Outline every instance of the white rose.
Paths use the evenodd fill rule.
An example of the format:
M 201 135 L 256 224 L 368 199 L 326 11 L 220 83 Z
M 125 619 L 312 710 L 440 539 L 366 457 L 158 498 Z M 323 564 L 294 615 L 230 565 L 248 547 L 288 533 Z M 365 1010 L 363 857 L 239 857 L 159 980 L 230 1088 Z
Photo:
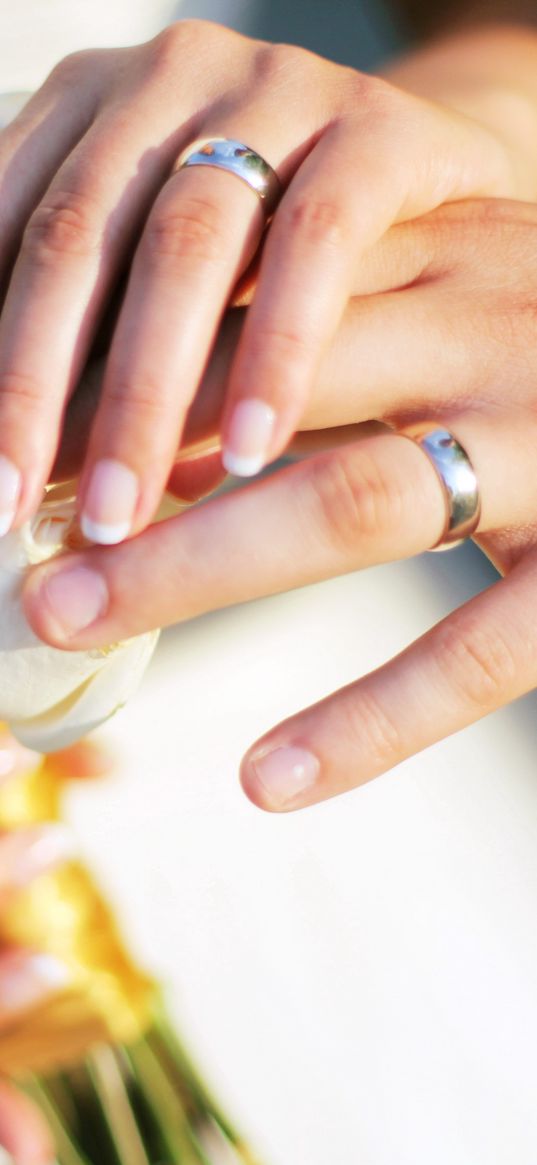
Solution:
M 29 567 L 61 551 L 73 520 L 74 502 L 61 500 L 53 493 L 32 522 L 0 539 L 0 720 L 8 722 L 15 736 L 26 746 L 41 752 L 49 752 L 66 747 L 103 722 L 122 706 L 138 686 L 158 639 L 158 632 L 152 632 L 107 648 L 78 652 L 65 652 L 42 643 L 30 628 L 24 614 L 20 597 L 22 582 Z

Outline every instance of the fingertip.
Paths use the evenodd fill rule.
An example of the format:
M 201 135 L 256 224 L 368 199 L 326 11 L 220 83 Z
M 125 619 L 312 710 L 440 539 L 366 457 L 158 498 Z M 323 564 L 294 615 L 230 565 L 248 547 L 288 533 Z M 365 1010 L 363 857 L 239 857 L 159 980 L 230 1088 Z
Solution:
M 313 803 L 316 799 L 314 791 L 321 774 L 321 765 L 318 757 L 304 747 L 293 745 L 272 745 L 266 744 L 261 747 L 256 746 L 246 754 L 241 766 L 240 777 L 243 790 L 250 800 L 260 808 L 270 812 L 288 812 Z
M 234 476 L 245 477 L 256 476 L 270 460 L 277 415 L 273 407 L 266 401 L 254 398 L 239 400 L 232 408 L 229 420 L 225 425 L 225 433 L 223 445 L 222 460 L 225 469 Z
M 35 568 L 25 583 L 22 593 L 23 608 L 28 622 L 38 637 L 52 646 L 68 649 L 72 638 L 89 628 L 108 612 L 109 594 L 106 579 L 102 573 L 81 561 L 72 561 L 64 565 L 61 560 Z
M 22 476 L 19 469 L 8 457 L 0 453 L 0 537 L 2 537 L 12 529 L 17 515 L 22 488 Z
M 241 763 L 239 774 L 239 779 L 243 792 L 250 802 L 257 808 L 266 812 L 272 813 L 277 811 L 273 806 L 266 801 L 263 790 L 260 786 L 256 776 L 255 771 L 248 757 L 245 757 Z
M 81 503 L 80 525 L 83 535 L 90 542 L 100 545 L 115 545 L 124 541 L 133 530 L 135 516 L 139 500 L 140 484 L 138 476 L 131 467 L 112 457 L 105 457 L 95 462 L 89 472 L 87 485 L 83 492 Z

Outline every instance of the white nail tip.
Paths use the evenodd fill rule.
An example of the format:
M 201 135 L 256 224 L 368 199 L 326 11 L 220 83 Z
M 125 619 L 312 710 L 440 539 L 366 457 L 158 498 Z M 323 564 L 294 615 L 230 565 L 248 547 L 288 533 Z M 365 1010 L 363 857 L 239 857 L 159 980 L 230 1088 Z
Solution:
M 261 456 L 248 456 L 250 457 L 236 455 L 228 450 L 224 450 L 222 454 L 222 462 L 227 472 L 235 476 L 244 477 L 250 477 L 259 473 L 265 467 L 265 459 Z
M 90 519 L 87 515 L 83 514 L 80 522 L 82 533 L 87 540 L 102 545 L 112 545 L 122 542 L 128 535 L 130 531 L 130 522 L 126 522 L 111 524 L 97 523 Z
M 29 961 L 30 968 L 32 973 L 41 984 L 52 989 L 59 989 L 64 987 L 69 981 L 70 977 L 68 969 L 64 964 L 52 956 L 42 954 L 33 956 Z

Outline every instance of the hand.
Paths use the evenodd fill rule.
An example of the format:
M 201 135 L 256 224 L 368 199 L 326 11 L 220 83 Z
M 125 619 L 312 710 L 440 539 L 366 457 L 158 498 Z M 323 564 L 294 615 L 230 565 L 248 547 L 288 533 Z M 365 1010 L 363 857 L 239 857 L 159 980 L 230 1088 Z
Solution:
M 508 140 L 483 122 L 295 48 L 252 41 L 217 26 L 196 21 L 176 23 L 150 43 L 132 48 L 76 54 L 63 62 L 0 138 L 0 276 L 8 287 L 0 325 L 0 527 L 21 524 L 38 506 L 59 439 L 64 409 L 85 364 L 106 305 L 134 252 L 128 286 L 113 338 L 102 395 L 80 483 L 82 526 L 96 541 L 111 542 L 142 530 L 152 517 L 171 469 L 186 412 L 195 394 L 224 310 L 239 279 L 258 252 L 264 224 L 259 200 L 246 185 L 228 173 L 198 168 L 172 173 L 178 155 L 195 137 L 237 136 L 257 149 L 278 170 L 285 192 L 266 238 L 254 300 L 229 372 L 222 426 L 225 462 L 230 471 L 253 471 L 281 453 L 304 415 L 318 368 L 339 324 L 368 250 L 393 223 L 419 216 L 444 202 L 478 195 L 532 197 L 528 175 Z
M 307 413 L 306 425 L 327 427 L 378 418 L 396 426 L 425 418 L 436 419 L 458 437 L 473 461 L 482 490 L 482 512 L 477 541 L 507 577 L 443 621 L 383 668 L 273 729 L 251 749 L 242 766 L 247 795 L 267 810 L 308 806 L 363 782 L 532 688 L 537 682 L 537 635 L 534 614 L 537 579 L 537 478 L 534 465 L 537 440 L 537 349 L 535 331 L 537 210 L 534 205 L 478 201 L 444 208 L 419 222 L 393 228 L 361 266 L 362 295 L 350 304 L 329 355 L 325 358 Z M 50 643 L 72 650 L 103 644 L 213 609 L 426 550 L 440 538 L 445 518 L 444 497 L 431 462 L 415 443 L 386 431 L 302 461 L 244 489 L 223 495 L 149 530 L 123 546 L 71 554 L 35 570 L 26 585 L 26 612 L 36 632 Z
M 69 832 L 56 823 L 17 831 L 0 837 L 0 913 L 17 893 L 42 873 L 48 872 L 74 854 Z M 0 1041 L 2 1031 L 32 1008 L 39 1005 L 66 984 L 66 973 L 62 965 L 49 957 L 35 952 L 1 949 L 0 954 Z M 51 1135 L 39 1110 L 8 1080 L 0 1079 L 0 1143 L 9 1153 L 16 1165 L 51 1165 L 55 1154 Z M 107 771 L 110 763 L 97 745 L 84 743 L 55 757 L 56 769 L 70 775 L 83 776 Z M 14 779 L 36 762 L 36 756 L 20 746 L 3 728 L 0 732 L 0 782 Z

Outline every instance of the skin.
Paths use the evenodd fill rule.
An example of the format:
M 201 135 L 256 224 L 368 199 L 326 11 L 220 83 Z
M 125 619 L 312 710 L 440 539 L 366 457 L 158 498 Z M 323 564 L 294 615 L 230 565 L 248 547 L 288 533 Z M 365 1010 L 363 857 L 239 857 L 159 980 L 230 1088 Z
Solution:
M 535 209 L 503 203 L 456 204 L 466 197 L 536 198 L 537 172 L 526 143 L 535 140 L 537 98 L 536 41 L 519 29 L 474 29 L 411 54 L 383 79 L 371 79 L 287 47 L 262 45 L 215 27 L 187 21 L 134 49 L 79 54 L 64 61 L 0 140 L 0 275 L 4 305 L 0 327 L 0 450 L 22 473 L 12 522 L 16 527 L 35 511 L 54 462 L 59 477 L 83 468 L 79 490 L 82 514 L 94 466 L 103 458 L 120 460 L 136 474 L 137 493 L 130 534 L 144 531 L 165 485 L 189 501 L 214 488 L 225 475 L 218 450 L 229 441 L 234 406 L 253 395 L 276 413 L 264 460 L 278 456 L 292 438 L 307 460 L 244 492 L 214 501 L 113 551 L 66 556 L 61 569 L 77 564 L 99 572 L 109 599 L 106 613 L 80 636 L 67 638 L 48 608 L 46 582 L 61 566 L 36 570 L 25 592 L 29 618 L 41 637 L 67 649 L 93 645 L 230 603 L 424 549 L 438 538 L 445 517 L 441 493 L 427 460 L 406 440 L 362 426 L 374 416 L 396 425 L 427 413 L 453 429 L 470 450 L 484 490 L 479 542 L 506 576 L 489 592 L 457 612 L 385 668 L 281 725 L 251 749 L 242 768 L 246 793 L 265 809 L 296 808 L 346 790 L 351 770 L 363 781 L 536 684 L 532 618 L 535 560 L 533 332 Z M 203 133 L 241 136 L 272 162 L 286 189 L 258 265 L 241 297 L 236 285 L 258 250 L 264 222 L 254 195 L 226 174 L 170 173 L 182 146 Z M 0 1081 L 0 1138 L 19 1165 L 47 1165 L 54 1152 L 41 1118 L 10 1084 Z M 317 761 L 316 779 L 305 795 L 261 783 L 256 758 L 287 747 L 309 751 Z M 128 282 L 106 360 L 92 363 L 81 390 L 74 395 L 117 281 L 130 262 Z M 151 588 L 154 570 L 175 564 L 182 588 Z M 97 762 L 69 749 L 66 770 L 85 775 Z M 510 467 L 510 489 L 499 496 L 492 469 L 499 459 Z M 24 975 L 24 952 L 7 952 L 0 958 L 0 990 L 11 959 Z M 300 547 L 308 569 L 290 570 L 289 546 Z M 251 303 L 247 319 L 238 311 L 221 320 L 230 301 Z M 507 18 L 527 17 L 526 5 L 509 2 Z M 13 893 L 6 860 L 0 897 Z M 426 214 L 417 226 L 394 225 Z M 219 328 L 214 358 L 203 376 Z M 428 213 L 450 201 L 454 208 Z
M 537 358 L 534 335 L 536 206 L 494 200 L 463 203 L 444 208 L 415 223 L 394 227 L 368 255 L 361 267 L 359 294 L 352 299 L 316 382 L 303 427 L 335 433 L 334 448 L 310 456 L 242 490 L 222 495 L 151 529 L 118 547 L 88 549 L 36 568 L 26 585 L 25 600 L 29 620 L 42 639 L 69 650 L 102 644 L 231 604 L 423 551 L 437 542 L 445 524 L 445 500 L 430 461 L 413 442 L 387 430 L 360 437 L 359 425 L 373 416 L 395 427 L 429 415 L 454 432 L 471 455 L 482 489 L 482 511 L 477 540 L 506 577 L 457 611 L 380 670 L 278 726 L 254 745 L 243 762 L 242 777 L 247 794 L 264 809 L 299 808 L 342 792 L 386 770 L 425 746 L 459 729 L 532 688 L 537 681 L 534 609 L 537 488 L 534 471 Z M 288 748 L 307 750 L 317 761 L 316 780 L 298 794 L 293 779 L 274 796 L 259 778 L 258 759 L 269 751 Z M 95 574 L 106 601 L 103 613 L 77 635 L 66 627 L 70 595 L 77 586 L 87 587 Z M 198 406 L 198 432 L 217 424 L 217 388 L 210 376 L 204 405 Z M 54 584 L 62 578 L 60 611 L 53 612 Z M 498 489 L 497 465 L 506 467 Z M 223 350 L 223 368 L 231 354 Z
M 472 99 L 439 101 L 318 58 L 300 49 L 254 41 L 215 25 L 190 20 L 172 25 L 148 44 L 126 49 L 78 53 L 62 62 L 0 139 L 0 273 L 7 288 L 0 324 L 0 454 L 21 472 L 13 522 L 18 526 L 36 509 L 59 443 L 65 407 L 85 365 L 111 291 L 130 260 L 127 286 L 106 362 L 102 393 L 80 479 L 80 514 L 109 528 L 119 521 L 112 495 L 95 500 L 96 465 L 124 466 L 135 493 L 128 525 L 131 535 L 147 527 L 169 476 L 185 420 L 231 295 L 259 247 L 264 218 L 257 195 L 231 174 L 197 168 L 173 172 L 179 153 L 194 138 L 222 134 L 251 142 L 278 172 L 285 191 L 266 238 L 251 307 L 227 376 L 221 434 L 228 465 L 236 405 L 253 398 L 275 414 L 260 462 L 268 462 L 284 450 L 306 411 L 318 370 L 341 321 L 366 253 L 394 223 L 423 215 L 442 203 L 477 196 L 534 198 L 537 176 L 526 145 L 496 129 L 497 109 L 475 111 Z M 531 109 L 534 68 L 518 103 Z

